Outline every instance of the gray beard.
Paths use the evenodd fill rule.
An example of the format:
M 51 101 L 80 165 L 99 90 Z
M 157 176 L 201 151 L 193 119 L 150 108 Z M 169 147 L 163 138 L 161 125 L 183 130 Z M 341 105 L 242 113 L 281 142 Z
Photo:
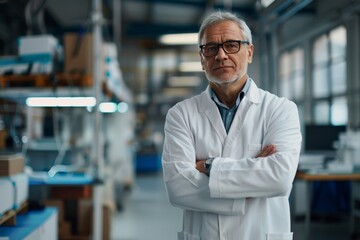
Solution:
M 233 78 L 227 80 L 223 80 L 215 77 L 209 74 L 205 71 L 205 74 L 209 82 L 210 82 L 221 85 L 230 84 L 234 82 L 238 79 L 236 74 L 235 76 L 234 74 Z

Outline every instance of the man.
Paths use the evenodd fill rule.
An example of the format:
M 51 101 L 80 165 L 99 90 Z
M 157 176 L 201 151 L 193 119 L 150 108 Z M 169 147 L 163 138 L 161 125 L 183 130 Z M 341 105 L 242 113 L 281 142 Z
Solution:
M 199 39 L 201 63 L 209 82 L 208 88 L 198 96 L 182 101 L 168 111 L 165 126 L 165 137 L 162 164 L 163 162 L 164 179 L 170 202 L 175 206 L 184 209 L 183 229 L 178 235 L 179 240 L 293 240 L 290 225 L 290 213 L 288 199 L 297 167 L 301 143 L 301 136 L 297 109 L 295 104 L 284 98 L 280 98 L 257 87 L 255 83 L 247 74 L 248 65 L 252 62 L 254 48 L 250 30 L 244 21 L 227 12 L 215 12 L 207 17 L 200 28 Z

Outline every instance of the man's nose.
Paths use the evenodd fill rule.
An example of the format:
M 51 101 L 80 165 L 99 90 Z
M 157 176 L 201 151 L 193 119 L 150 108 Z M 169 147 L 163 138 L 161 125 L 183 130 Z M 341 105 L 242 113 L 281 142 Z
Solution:
M 224 51 L 222 47 L 219 47 L 218 51 L 215 57 L 216 60 L 223 60 L 228 58 L 228 56 L 226 52 Z

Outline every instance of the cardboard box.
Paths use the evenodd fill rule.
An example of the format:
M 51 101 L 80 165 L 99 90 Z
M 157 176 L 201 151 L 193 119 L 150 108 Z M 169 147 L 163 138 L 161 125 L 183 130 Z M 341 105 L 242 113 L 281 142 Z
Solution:
M 87 236 L 91 235 L 92 229 L 93 202 L 93 199 L 74 199 L 70 200 L 62 200 L 64 204 L 64 220 L 70 223 L 71 235 L 80 236 Z
M 4 149 L 6 146 L 6 142 L 7 134 L 6 130 L 0 130 L 0 149 Z
M 74 33 L 67 33 L 64 37 L 64 44 L 65 66 L 65 73 L 78 73 L 87 75 L 92 74 L 93 70 L 93 38 L 91 33 L 80 34 Z
M 112 215 L 113 213 L 110 206 L 104 205 L 103 208 L 103 215 L 102 228 L 102 232 L 103 240 L 110 240 L 111 238 L 111 231 Z
M 24 156 L 21 154 L 13 154 L 9 153 L 11 154 L 0 154 L 0 176 L 9 176 L 18 174 L 23 172 L 24 170 Z
M 60 240 L 92 240 L 92 237 L 90 236 L 86 236 L 74 235 L 70 235 L 72 236 L 68 236 L 60 237 Z
M 1 221 L 1 216 L 6 212 L 13 209 L 13 207 L 15 196 L 14 192 L 15 190 L 13 187 L 12 183 L 9 179 L 5 178 L 0 178 L 0 219 Z
M 58 220 L 59 224 L 63 222 L 65 220 L 64 213 L 64 202 L 62 200 L 56 199 L 45 199 L 43 203 L 45 204 L 43 205 L 55 207 L 58 209 Z
M 55 53 L 56 49 L 58 46 L 58 41 L 54 36 L 50 35 L 34 35 L 30 36 L 23 36 L 19 38 L 19 54 L 20 56 L 37 54 L 49 54 L 53 55 Z
M 27 62 L 22 62 L 18 56 L 8 56 L 4 57 L 0 57 L 0 75 L 3 75 L 7 73 L 20 74 L 25 73 L 29 67 L 29 63 Z
M 77 201 L 77 227 L 76 225 L 77 234 L 86 236 L 91 234 L 92 233 L 92 229 L 93 209 L 93 204 L 92 199 L 81 199 Z
M 27 174 L 26 173 L 22 173 L 20 174 L 14 175 L 10 177 L 9 178 L 14 188 L 14 197 L 15 195 L 14 204 L 14 209 L 18 210 L 19 209 L 20 209 L 23 204 L 28 200 L 29 194 L 29 179 Z
M 65 237 L 71 236 L 72 235 L 71 228 L 71 223 L 67 221 L 61 221 L 63 222 L 59 222 L 59 236 L 60 238 Z
M 51 188 L 51 196 L 52 198 L 72 200 L 77 199 L 90 199 L 92 196 L 92 186 L 90 185 L 84 185 L 82 186 L 56 186 Z

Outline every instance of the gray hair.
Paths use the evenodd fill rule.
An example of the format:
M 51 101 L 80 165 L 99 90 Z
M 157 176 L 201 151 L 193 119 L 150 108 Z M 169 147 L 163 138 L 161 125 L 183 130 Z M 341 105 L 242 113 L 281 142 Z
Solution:
M 245 39 L 243 40 L 249 41 L 250 45 L 252 42 L 252 37 L 250 28 L 248 26 L 244 20 L 240 18 L 236 15 L 232 13 L 228 12 L 217 11 L 212 13 L 204 19 L 200 28 L 198 36 L 198 41 L 199 45 L 202 45 L 201 41 L 203 37 L 205 30 L 211 25 L 225 21 L 231 21 L 237 24 L 241 30 L 243 34 Z

